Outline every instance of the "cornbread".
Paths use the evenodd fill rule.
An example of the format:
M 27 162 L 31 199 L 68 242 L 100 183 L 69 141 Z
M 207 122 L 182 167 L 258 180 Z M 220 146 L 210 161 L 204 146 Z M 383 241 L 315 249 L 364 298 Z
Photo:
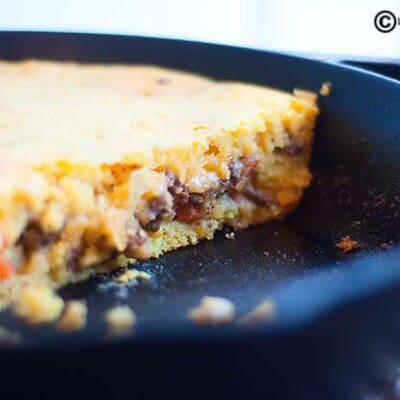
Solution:
M 317 108 L 314 95 L 300 90 L 297 96 L 270 89 L 237 82 L 219 82 L 200 76 L 151 66 L 131 65 L 96 65 L 31 61 L 0 63 L 0 212 L 0 303 L 4 304 L 21 296 L 31 282 L 44 282 L 53 287 L 86 278 L 93 272 L 114 267 L 113 259 L 136 260 L 157 257 L 166 252 L 210 238 L 225 225 L 236 230 L 272 219 L 281 218 L 297 204 L 312 177 L 308 168 Z M 50 313 L 52 319 L 62 308 L 59 301 Z

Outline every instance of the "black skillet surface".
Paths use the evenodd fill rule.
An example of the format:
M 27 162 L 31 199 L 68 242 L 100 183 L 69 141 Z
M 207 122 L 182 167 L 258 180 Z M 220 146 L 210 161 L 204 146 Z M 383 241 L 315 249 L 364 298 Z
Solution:
M 315 178 L 300 207 L 288 219 L 237 233 L 235 240 L 227 240 L 222 232 L 212 241 L 171 253 L 159 259 L 134 266 L 152 273 L 151 282 L 124 290 L 108 285 L 100 278 L 61 290 L 64 298 L 86 298 L 90 312 L 88 326 L 82 333 L 69 336 L 58 335 L 52 327 L 29 328 L 6 313 L 0 316 L 0 323 L 21 333 L 22 343 L 0 350 L 0 376 L 5 377 L 4 388 L 14 395 L 25 395 L 33 389 L 36 394 L 53 394 L 67 398 L 77 392 L 114 398 L 151 395 L 188 398 L 213 397 L 262 397 L 268 394 L 278 398 L 358 398 L 392 366 L 400 339 L 400 324 L 395 323 L 400 315 L 400 230 L 400 83 L 356 69 L 278 54 L 230 47 L 171 40 L 80 34 L 4 33 L 0 35 L 0 58 L 12 59 L 31 58 L 70 59 L 88 62 L 131 62 L 150 63 L 200 72 L 217 78 L 249 81 L 288 90 L 299 87 L 317 91 L 325 80 L 334 83 L 331 95 L 320 99 L 322 112 L 317 131 L 313 167 Z M 276 322 L 250 329 L 239 328 L 235 324 L 224 328 L 199 328 L 189 322 L 185 314 L 204 295 L 217 295 L 233 299 L 241 315 L 268 296 L 278 304 Z M 136 337 L 114 342 L 104 340 L 105 328 L 101 318 L 105 310 L 114 304 L 130 304 L 139 316 Z M 361 242 L 362 251 L 343 256 L 334 245 L 344 234 Z M 24 377 L 24 385 L 14 383 L 16 375 Z

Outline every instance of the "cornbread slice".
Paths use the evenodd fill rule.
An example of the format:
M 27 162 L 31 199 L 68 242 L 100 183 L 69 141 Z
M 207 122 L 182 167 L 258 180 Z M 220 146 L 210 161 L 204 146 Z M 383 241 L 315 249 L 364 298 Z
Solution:
M 315 121 L 318 110 L 313 95 L 295 96 L 266 88 L 236 82 L 218 82 L 200 76 L 151 66 L 97 65 L 36 61 L 0 62 L 0 227 L 0 303 L 18 297 L 21 287 L 46 280 L 54 287 L 86 277 L 93 271 L 106 268 L 104 262 L 123 254 L 128 258 L 145 259 L 213 237 L 215 231 L 225 226 L 239 229 L 283 216 L 297 204 L 311 177 L 308 167 Z

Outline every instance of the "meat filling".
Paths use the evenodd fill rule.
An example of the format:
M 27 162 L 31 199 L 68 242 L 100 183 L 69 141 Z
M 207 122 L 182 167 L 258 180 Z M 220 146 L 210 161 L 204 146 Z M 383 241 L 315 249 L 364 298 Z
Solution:
M 147 222 L 144 222 L 139 219 L 143 229 L 149 232 L 156 232 L 160 227 L 162 221 L 174 218 L 175 214 L 174 210 L 170 208 L 164 198 L 160 196 L 161 197 L 156 197 L 150 200 L 148 205 L 147 216 Z
M 169 181 L 168 190 L 173 199 L 173 205 L 175 212 L 175 219 L 181 222 L 191 223 L 202 218 L 205 212 L 205 203 L 210 193 L 199 194 L 201 193 L 190 193 L 187 185 L 181 183 L 178 178 L 168 171 L 167 173 L 167 177 Z
M 30 253 L 36 250 L 37 248 L 47 246 L 52 243 L 56 241 L 58 236 L 57 233 L 48 233 L 44 232 L 38 223 L 33 221 L 28 224 L 20 238 L 17 244 L 21 244 L 23 248 L 25 253 Z
M 127 242 L 124 254 L 130 257 L 137 257 L 146 241 L 148 233 L 159 231 L 162 221 L 175 220 L 186 223 L 193 223 L 204 218 L 211 213 L 217 199 L 226 193 L 234 200 L 244 197 L 258 205 L 271 205 L 276 204 L 276 200 L 263 191 L 257 190 L 254 185 L 254 178 L 257 161 L 253 156 L 246 156 L 231 162 L 229 166 L 230 172 L 230 179 L 220 180 L 217 187 L 202 193 L 194 193 L 189 191 L 188 185 L 181 182 L 170 170 L 165 173 L 167 181 L 167 189 L 164 194 L 148 200 L 143 210 L 137 211 L 127 229 Z M 43 231 L 36 222 L 30 222 L 21 236 L 17 244 L 21 245 L 25 255 L 27 256 L 40 247 L 50 246 L 58 238 L 59 234 L 49 234 Z M 69 265 L 71 269 L 79 268 L 79 256 L 82 252 L 76 248 L 71 254 Z
M 229 193 L 230 197 L 234 199 L 239 196 L 244 196 L 258 205 L 269 205 L 276 204 L 276 200 L 266 193 L 257 190 L 254 186 L 253 179 L 257 161 L 253 156 L 247 156 L 231 162 L 229 166 L 230 172 L 230 178 L 227 180 L 221 180 L 217 188 L 203 193 L 190 193 L 186 185 L 182 184 L 176 177 L 169 173 L 170 186 L 167 188 L 172 195 L 174 200 L 175 219 L 182 222 L 189 223 L 202 219 L 206 215 L 212 211 L 215 200 L 225 193 Z

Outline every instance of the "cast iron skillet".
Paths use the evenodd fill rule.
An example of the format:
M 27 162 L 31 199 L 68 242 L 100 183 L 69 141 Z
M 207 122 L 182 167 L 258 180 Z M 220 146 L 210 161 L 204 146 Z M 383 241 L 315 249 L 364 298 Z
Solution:
M 354 398 L 388 366 L 375 365 L 388 351 L 370 343 L 391 343 L 387 336 L 398 331 L 383 326 L 400 300 L 397 289 L 400 285 L 400 232 L 398 228 L 400 221 L 400 82 L 351 67 L 315 61 L 277 53 L 183 41 L 135 37 L 80 34 L 5 32 L 0 34 L 0 58 L 10 60 L 36 58 L 114 63 L 150 63 L 202 73 L 219 79 L 249 81 L 290 91 L 297 87 L 317 91 L 325 80 L 333 83 L 331 96 L 320 98 L 321 114 L 317 131 L 313 163 L 314 181 L 297 210 L 285 220 L 250 229 L 236 234 L 236 240 L 227 240 L 221 232 L 215 240 L 177 251 L 153 261 L 134 266 L 152 273 L 152 282 L 131 288 L 126 291 L 107 286 L 102 278 L 63 289 L 64 298 L 85 298 L 90 311 L 87 329 L 75 335 L 61 336 L 52 327 L 30 328 L 6 313 L 0 316 L 0 324 L 21 333 L 22 343 L 0 349 L 0 370 L 3 389 L 14 394 L 38 393 L 69 397 L 78 391 L 93 395 L 114 397 L 150 394 L 184 398 L 271 395 L 281 398 Z M 230 298 L 237 305 L 239 316 L 268 296 L 277 303 L 276 322 L 245 329 L 234 324 L 223 328 L 198 328 L 188 321 L 186 311 L 197 304 L 203 295 L 215 295 Z M 130 304 L 139 316 L 136 336 L 118 341 L 106 341 L 102 316 L 107 308 L 117 304 Z M 343 256 L 334 245 L 344 235 L 349 235 L 363 246 L 361 251 Z M 23 377 L 24 384 L 16 383 L 15 376 Z

